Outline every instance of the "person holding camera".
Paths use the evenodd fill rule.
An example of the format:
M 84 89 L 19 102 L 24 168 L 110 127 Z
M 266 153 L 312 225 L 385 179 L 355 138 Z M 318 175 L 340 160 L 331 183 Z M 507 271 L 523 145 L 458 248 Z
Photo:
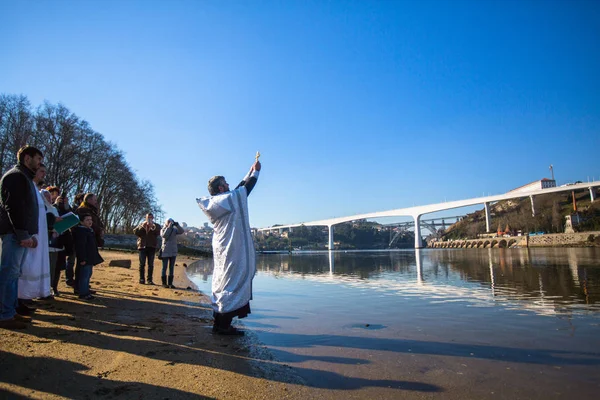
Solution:
M 176 223 L 173 219 L 169 218 L 163 228 L 161 229 L 162 245 L 161 249 L 162 253 L 161 257 L 163 265 L 161 277 L 163 287 L 176 288 L 173 284 L 175 262 L 177 254 L 177 235 L 183 234 L 184 231 L 177 221 Z M 167 266 L 169 270 L 169 273 L 167 277 Z
M 147 279 L 148 285 L 153 285 L 154 260 L 159 236 L 162 228 L 154 222 L 154 217 L 152 213 L 148 213 L 144 222 L 137 226 L 134 230 L 134 234 L 138 237 L 137 241 L 137 245 L 139 253 L 139 284 L 146 284 L 145 275 L 145 271 L 146 259 L 148 264 Z

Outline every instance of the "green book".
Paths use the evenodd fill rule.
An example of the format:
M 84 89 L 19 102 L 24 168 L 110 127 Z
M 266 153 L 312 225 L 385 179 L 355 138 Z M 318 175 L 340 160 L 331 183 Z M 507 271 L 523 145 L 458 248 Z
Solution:
M 78 224 L 80 221 L 77 215 L 72 212 L 69 212 L 61 216 L 62 220 L 54 224 L 54 229 L 60 234 L 64 233 L 65 231 Z

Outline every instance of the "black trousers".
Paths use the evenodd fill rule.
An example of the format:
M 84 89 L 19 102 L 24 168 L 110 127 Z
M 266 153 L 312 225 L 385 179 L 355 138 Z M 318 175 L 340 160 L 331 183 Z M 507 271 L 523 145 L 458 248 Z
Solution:
M 145 276 L 146 259 L 148 264 L 147 279 L 149 281 L 153 281 L 153 276 L 154 262 L 156 249 L 152 247 L 148 247 L 139 250 L 139 268 L 140 280 L 144 280 Z
M 64 251 L 60 251 L 57 255 L 57 260 L 55 268 L 55 271 L 52 277 L 51 287 L 55 290 L 57 290 L 57 288 L 60 278 L 60 274 L 62 270 L 66 269 L 67 257 L 67 253 Z M 73 279 L 73 275 L 72 274 L 71 279 Z

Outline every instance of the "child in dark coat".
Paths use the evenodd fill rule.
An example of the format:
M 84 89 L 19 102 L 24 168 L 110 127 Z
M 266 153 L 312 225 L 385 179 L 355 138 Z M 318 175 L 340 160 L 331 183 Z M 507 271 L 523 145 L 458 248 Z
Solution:
M 90 292 L 90 281 L 93 270 L 93 266 L 101 263 L 104 261 L 100 255 L 97 248 L 94 231 L 92 229 L 93 220 L 91 215 L 85 213 L 81 218 L 80 224 L 73 229 L 73 239 L 76 257 L 76 276 L 77 288 L 80 299 L 89 300 L 95 299 Z

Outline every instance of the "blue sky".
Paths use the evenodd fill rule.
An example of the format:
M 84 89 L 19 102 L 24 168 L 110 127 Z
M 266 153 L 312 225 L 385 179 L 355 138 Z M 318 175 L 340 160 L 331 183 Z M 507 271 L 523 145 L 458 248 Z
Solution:
M 220 173 L 233 183 L 245 175 L 259 149 L 264 171 L 250 199 L 251 225 L 259 227 L 329 218 L 500 193 L 550 175 L 548 166 L 553 163 L 557 184 L 600 177 L 598 155 L 600 141 L 600 2 L 594 1 L 200 1 L 0 1 L 0 93 L 27 95 L 33 105 L 61 102 L 122 150 L 140 178 L 150 180 L 167 215 L 196 226 L 206 222 L 194 199 L 206 195 L 207 178 Z

